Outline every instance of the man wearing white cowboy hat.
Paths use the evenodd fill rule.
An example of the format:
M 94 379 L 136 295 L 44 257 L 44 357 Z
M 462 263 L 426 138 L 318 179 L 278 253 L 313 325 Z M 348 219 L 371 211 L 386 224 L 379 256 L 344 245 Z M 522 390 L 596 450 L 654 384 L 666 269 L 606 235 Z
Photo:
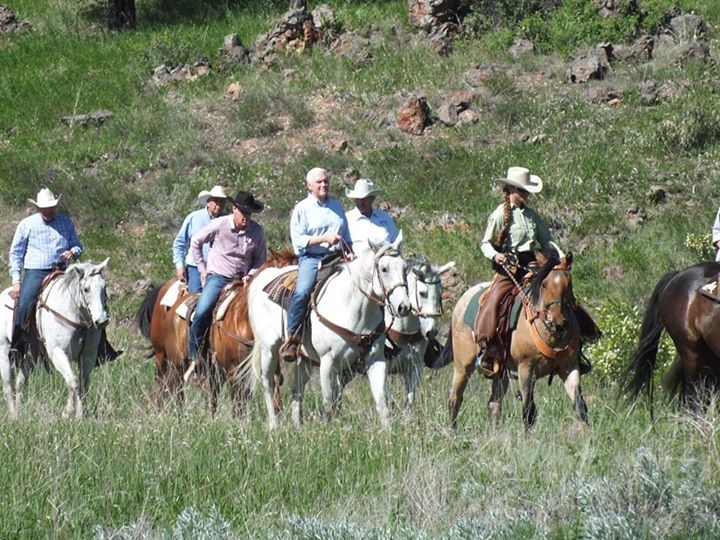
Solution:
M 37 212 L 21 220 L 17 226 L 10 248 L 9 257 L 12 286 L 11 296 L 16 300 L 15 304 L 11 348 L 18 359 L 22 358 L 26 352 L 29 338 L 24 327 L 29 311 L 45 277 L 56 269 L 64 270 L 68 264 L 79 257 L 83 251 L 83 247 L 78 237 L 74 223 L 67 215 L 57 213 L 57 206 L 60 196 L 56 197 L 50 189 L 42 188 L 38 193 L 36 199 L 27 199 L 36 207 Z M 111 348 L 104 332 L 99 348 L 99 356 L 105 360 L 114 360 L 120 353 Z
M 347 197 L 355 201 L 355 207 L 346 213 L 350 234 L 353 244 L 353 251 L 357 254 L 359 249 L 368 249 L 368 240 L 376 243 L 384 241 L 392 243 L 397 238 L 399 231 L 391 216 L 386 212 L 372 207 L 377 194 L 382 193 L 382 189 L 378 187 L 370 180 L 361 178 L 356 181 L 354 188 L 345 190 Z
M 201 347 L 211 321 L 213 309 L 224 287 L 232 281 L 241 278 L 246 282 L 255 275 L 267 256 L 266 239 L 263 226 L 251 218 L 253 213 L 263 211 L 264 205 L 255 199 L 251 193 L 242 191 L 234 198 L 227 197 L 233 206 L 232 214 L 215 219 L 191 237 L 191 251 L 200 273 L 203 288 L 197 303 L 189 334 L 188 357 L 193 362 L 197 361 Z M 201 247 L 211 242 L 213 246 L 206 260 Z
M 205 207 L 187 214 L 172 244 L 173 262 L 176 269 L 176 278 L 183 282 L 187 281 L 189 293 L 201 292 L 202 288 L 199 271 L 189 247 L 191 237 L 223 213 L 227 197 L 223 186 L 216 185 L 210 191 L 204 190 L 199 193 L 198 201 Z M 210 248 L 210 244 L 204 244 L 203 253 L 206 260 Z

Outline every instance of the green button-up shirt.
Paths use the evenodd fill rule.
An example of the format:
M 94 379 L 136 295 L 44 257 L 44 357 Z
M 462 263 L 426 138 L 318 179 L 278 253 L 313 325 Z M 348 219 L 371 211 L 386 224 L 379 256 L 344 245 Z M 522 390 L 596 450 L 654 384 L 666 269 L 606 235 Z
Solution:
M 504 224 L 503 216 L 504 212 L 504 205 L 500 204 L 489 216 L 486 230 L 481 241 L 481 250 L 484 256 L 491 260 L 500 252 L 495 247 L 499 247 L 501 251 L 506 253 L 511 252 L 516 254 L 522 252 L 541 250 L 546 252 L 552 248 L 550 243 L 552 239 L 548 228 L 538 214 L 532 209 L 526 206 L 522 207 L 513 206 L 511 210 L 512 222 L 507 235 L 504 246 L 494 246 L 493 243 Z

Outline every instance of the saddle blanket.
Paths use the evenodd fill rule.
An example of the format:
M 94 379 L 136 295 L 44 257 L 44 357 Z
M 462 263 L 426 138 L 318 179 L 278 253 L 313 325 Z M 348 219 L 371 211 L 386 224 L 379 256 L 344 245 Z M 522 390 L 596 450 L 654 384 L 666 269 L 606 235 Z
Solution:
M 160 305 L 165 307 L 170 308 L 175 305 L 180 295 L 182 290 L 186 287 L 184 283 L 176 280 L 167 290 L 160 301 Z
M 473 329 L 475 328 L 475 323 L 478 312 L 480 308 L 480 298 L 485 291 L 489 288 L 491 282 L 486 282 L 481 284 L 471 298 L 463 316 L 463 322 L 468 326 Z M 511 308 L 508 322 L 509 330 L 513 330 L 517 327 L 517 323 L 519 319 L 522 306 L 522 296 L 518 294 L 515 299 Z

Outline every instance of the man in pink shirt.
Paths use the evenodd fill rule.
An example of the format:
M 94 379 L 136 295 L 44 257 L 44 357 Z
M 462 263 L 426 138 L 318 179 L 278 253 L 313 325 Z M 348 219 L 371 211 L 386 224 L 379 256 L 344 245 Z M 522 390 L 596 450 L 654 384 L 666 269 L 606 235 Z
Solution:
M 214 307 L 224 287 L 235 279 L 249 280 L 266 260 L 267 252 L 265 235 L 263 226 L 251 219 L 252 214 L 262 211 L 264 205 L 247 192 L 239 192 L 235 198 L 227 197 L 233 206 L 232 214 L 216 218 L 192 236 L 190 244 L 192 253 L 201 277 L 203 288 L 197 303 L 189 334 L 188 357 L 192 360 L 196 360 L 202 343 L 209 327 Z M 204 258 L 202 247 L 206 242 L 211 244 L 207 262 Z

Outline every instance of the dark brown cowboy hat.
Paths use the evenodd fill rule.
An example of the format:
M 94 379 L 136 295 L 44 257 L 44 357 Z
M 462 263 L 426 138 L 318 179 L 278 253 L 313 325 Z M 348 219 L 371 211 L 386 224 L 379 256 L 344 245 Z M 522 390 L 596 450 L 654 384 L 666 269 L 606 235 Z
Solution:
M 249 213 L 256 213 L 261 212 L 264 208 L 264 204 L 255 200 L 254 196 L 249 192 L 241 191 L 234 198 L 228 197 L 228 200 L 241 211 Z

